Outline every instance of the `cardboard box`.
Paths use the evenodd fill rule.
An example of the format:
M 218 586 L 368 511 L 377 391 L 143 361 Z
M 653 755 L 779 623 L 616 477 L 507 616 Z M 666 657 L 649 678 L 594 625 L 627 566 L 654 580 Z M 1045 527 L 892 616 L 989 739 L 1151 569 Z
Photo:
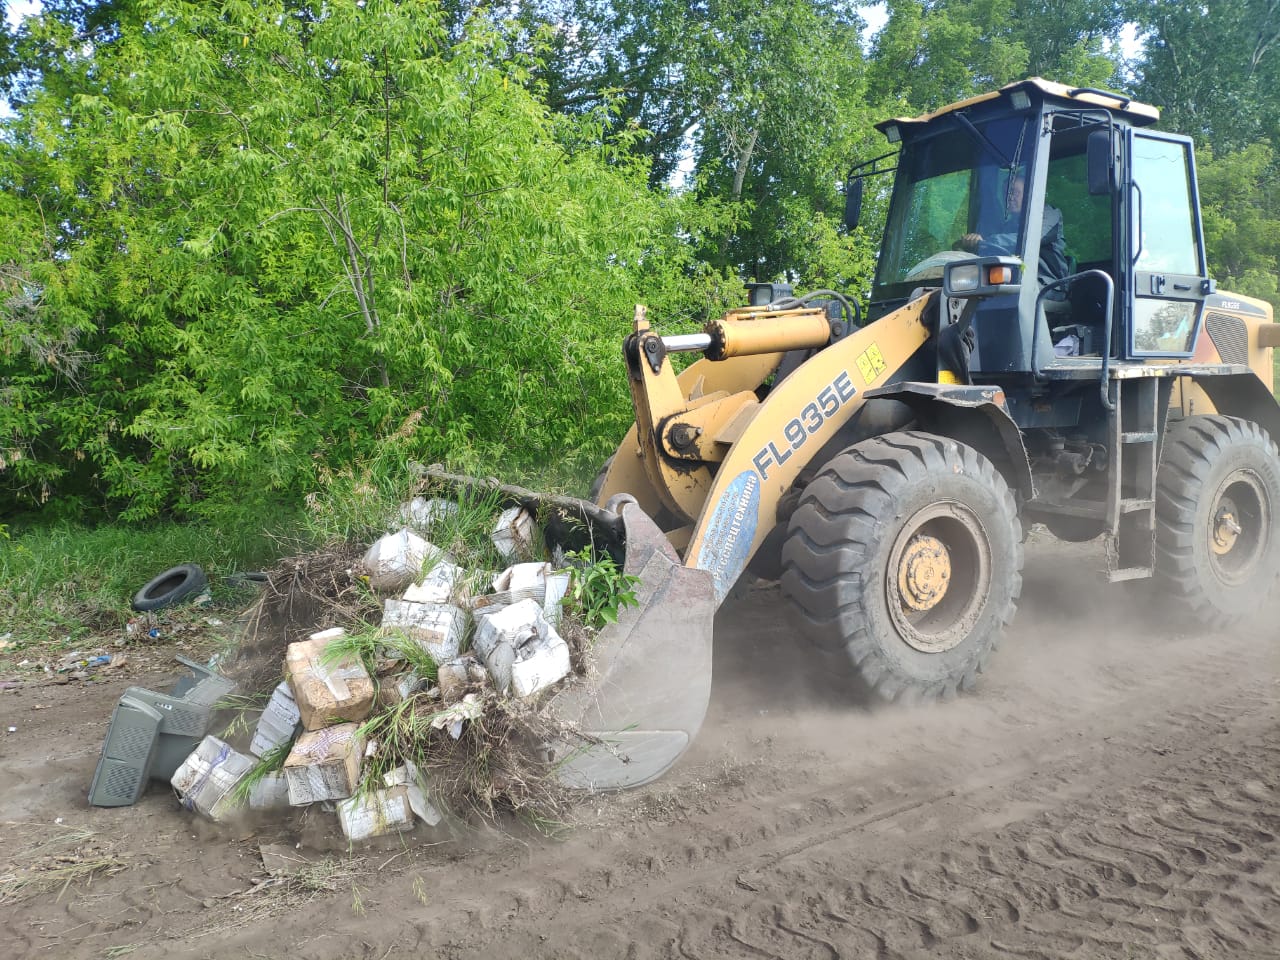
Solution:
M 265 775 L 251 785 L 249 797 L 249 809 L 260 811 L 286 809 L 289 805 L 288 779 L 283 772 L 272 772 Z
M 344 834 L 349 840 L 356 842 L 391 833 L 412 829 L 414 825 L 414 815 L 410 805 L 407 786 L 398 786 L 343 800 L 336 805 L 339 821 Z
M 467 615 L 461 608 L 449 604 L 433 603 L 419 603 L 402 600 L 389 599 L 384 602 L 384 610 L 380 633 L 386 635 L 394 633 L 405 637 L 428 652 L 437 664 L 455 658 L 459 653 L 466 629 Z
M 310 732 L 336 722 L 364 720 L 371 711 L 375 696 L 375 684 L 363 666 L 353 655 L 337 661 L 330 661 L 323 655 L 329 640 L 314 638 L 290 644 L 287 649 L 285 665 L 286 676 L 303 725 Z
M 348 723 L 315 731 L 308 731 L 300 735 L 284 765 L 290 805 L 302 805 L 317 801 L 345 799 L 353 794 L 358 783 L 364 751 L 364 739 L 357 734 L 358 724 Z
M 255 756 L 260 758 L 272 750 L 292 740 L 298 731 L 300 723 L 299 710 L 287 681 L 282 681 L 275 689 L 266 707 L 260 717 L 249 750 Z
M 526 697 L 543 690 L 567 676 L 571 668 L 570 652 L 566 643 L 543 616 L 540 601 L 525 598 L 495 613 L 477 617 L 477 628 L 473 643 L 475 649 L 482 658 L 497 688 L 504 693 L 510 690 L 518 697 Z
M 217 737 L 206 736 L 172 776 L 171 783 L 184 807 L 215 820 L 225 819 L 236 807 L 229 797 L 236 785 L 255 766 L 252 759 L 239 753 Z

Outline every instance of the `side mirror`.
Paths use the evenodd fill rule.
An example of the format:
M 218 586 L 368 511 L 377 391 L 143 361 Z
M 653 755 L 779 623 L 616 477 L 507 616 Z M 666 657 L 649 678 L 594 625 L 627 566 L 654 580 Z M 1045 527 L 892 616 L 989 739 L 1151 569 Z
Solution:
M 1089 194 L 1093 196 L 1111 195 L 1116 188 L 1115 168 L 1113 160 L 1113 153 L 1110 132 L 1105 130 L 1096 130 L 1089 134 L 1087 142 L 1087 181 Z
M 859 224 L 864 191 L 864 179 L 860 176 L 846 181 L 845 192 L 845 205 L 843 221 L 846 230 L 852 232 Z

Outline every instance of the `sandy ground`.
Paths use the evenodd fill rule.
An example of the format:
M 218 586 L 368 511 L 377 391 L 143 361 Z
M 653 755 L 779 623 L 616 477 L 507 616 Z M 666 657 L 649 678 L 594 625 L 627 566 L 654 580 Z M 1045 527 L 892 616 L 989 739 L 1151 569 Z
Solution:
M 1106 585 L 1096 550 L 1032 543 L 1020 616 L 975 695 L 927 709 L 868 711 L 845 693 L 842 665 L 796 640 L 776 587 L 762 587 L 720 613 L 712 710 L 697 744 L 669 776 L 648 788 L 583 804 L 580 822 L 558 842 L 491 831 L 452 837 L 425 831 L 351 851 L 324 849 L 336 827 L 329 815 L 289 827 L 223 828 L 193 820 L 158 786 L 132 809 L 91 810 L 84 799 L 111 707 L 129 681 L 160 687 L 168 668 L 98 684 L 17 689 L 0 694 L 0 730 L 19 727 L 0 742 L 0 880 L 36 862 L 50 868 L 43 887 L 25 887 L 0 902 L 0 957 L 287 957 L 303 960 L 400 957 L 1171 958 L 1280 957 L 1280 603 L 1250 628 L 1211 634 L 1191 628 L 1151 589 Z M 271 881 L 259 851 L 270 842 L 311 862 L 288 882 Z M 95 861 L 103 866 L 90 881 L 55 879 Z

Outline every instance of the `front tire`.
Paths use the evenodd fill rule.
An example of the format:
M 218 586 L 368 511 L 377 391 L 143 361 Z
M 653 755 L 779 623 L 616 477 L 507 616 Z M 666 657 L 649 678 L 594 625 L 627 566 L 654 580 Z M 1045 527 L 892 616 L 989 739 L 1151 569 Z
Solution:
M 1280 503 L 1280 455 L 1274 442 L 1258 424 L 1245 420 L 1222 416 L 1192 416 L 1169 425 L 1158 475 L 1155 544 L 1155 579 L 1180 598 L 1199 622 L 1211 627 L 1228 626 L 1260 610 L 1280 575 L 1280 537 L 1277 526 Z
M 599 469 L 590 486 L 587 499 L 593 503 L 598 503 L 600 494 L 603 489 L 609 471 L 615 458 L 616 454 L 607 458 Z
M 895 432 L 858 443 L 832 459 L 806 488 L 791 519 L 783 557 L 782 587 L 797 609 L 802 630 L 821 647 L 846 649 L 861 683 L 883 699 L 933 700 L 973 686 L 1006 624 L 1012 619 L 1021 588 L 1022 546 L 1016 503 L 1003 477 L 981 453 L 950 438 L 915 432 Z

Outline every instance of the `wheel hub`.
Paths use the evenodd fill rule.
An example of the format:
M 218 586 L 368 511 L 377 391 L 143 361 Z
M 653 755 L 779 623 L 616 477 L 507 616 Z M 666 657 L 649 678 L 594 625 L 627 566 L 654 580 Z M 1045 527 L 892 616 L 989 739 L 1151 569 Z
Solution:
M 1244 531 L 1238 519 L 1238 511 L 1230 498 L 1224 497 L 1220 503 L 1215 516 L 1212 533 L 1212 551 L 1219 556 L 1223 556 L 1229 553 L 1235 546 L 1240 536 Z
M 916 535 L 904 550 L 899 564 L 898 579 L 902 598 L 905 605 L 916 611 L 928 611 L 937 605 L 945 596 L 951 576 L 951 565 L 950 554 L 945 545 L 935 537 L 927 535 Z
M 1218 486 L 1210 502 L 1212 506 L 1206 517 L 1205 541 L 1210 568 L 1219 583 L 1231 587 L 1246 583 L 1257 574 L 1259 564 L 1267 556 L 1274 535 L 1272 503 L 1262 476 L 1253 468 L 1243 467 L 1228 474 Z
M 892 546 L 885 571 L 888 610 L 900 639 L 909 647 L 926 654 L 945 653 L 968 639 L 986 604 L 991 585 L 993 565 L 989 541 L 981 521 L 966 504 L 944 499 L 927 505 L 906 520 Z

